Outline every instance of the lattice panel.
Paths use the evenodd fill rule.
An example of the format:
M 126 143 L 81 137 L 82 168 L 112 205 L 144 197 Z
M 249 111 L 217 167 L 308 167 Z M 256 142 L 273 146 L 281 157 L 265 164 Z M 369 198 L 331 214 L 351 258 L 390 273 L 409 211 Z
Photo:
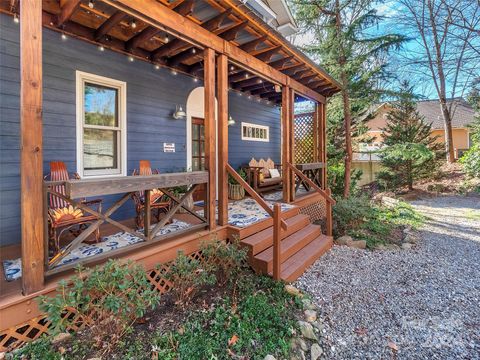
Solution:
M 45 315 L 43 315 L 16 326 L 0 332 L 0 352 L 11 351 L 21 346 L 26 342 L 32 341 L 44 334 L 48 333 L 51 324 Z M 165 278 L 169 270 L 168 264 L 164 264 L 160 268 L 147 271 L 147 279 L 152 285 L 152 289 L 156 289 L 161 294 L 168 292 L 174 285 Z M 62 314 L 62 318 L 67 319 L 71 325 L 68 330 L 72 332 L 76 332 L 84 325 L 81 316 L 76 313 L 74 309 L 68 309 Z M 204 258 L 200 250 L 188 255 L 192 258 L 202 262 Z
M 325 222 L 326 218 L 326 201 L 323 199 L 319 201 L 305 206 L 300 209 L 300 213 L 310 216 L 311 221 L 313 222 L 317 221 L 321 221 Z M 322 230 L 326 227 L 322 226 Z
M 294 162 L 297 164 L 306 163 L 310 163 L 315 162 L 315 152 L 314 129 L 314 113 L 304 113 L 302 114 L 296 114 L 294 120 Z

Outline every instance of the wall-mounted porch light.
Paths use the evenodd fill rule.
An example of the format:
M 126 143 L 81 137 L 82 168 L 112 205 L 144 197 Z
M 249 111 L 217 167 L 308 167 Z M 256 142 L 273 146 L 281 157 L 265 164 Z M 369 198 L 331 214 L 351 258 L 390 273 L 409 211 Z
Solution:
M 172 116 L 173 116 L 174 119 L 179 120 L 177 119 L 182 119 L 186 117 L 186 114 L 181 105 L 176 105 L 176 109 Z
M 230 114 L 227 124 L 229 125 L 227 126 L 232 126 L 236 123 L 235 121 L 231 116 Z

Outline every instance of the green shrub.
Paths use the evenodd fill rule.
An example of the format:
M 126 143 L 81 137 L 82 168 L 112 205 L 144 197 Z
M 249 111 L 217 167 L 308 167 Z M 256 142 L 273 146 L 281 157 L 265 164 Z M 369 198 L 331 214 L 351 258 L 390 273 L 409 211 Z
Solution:
M 166 279 L 173 283 L 172 292 L 176 299 L 176 304 L 184 308 L 193 298 L 200 288 L 206 285 L 211 285 L 215 284 L 216 280 L 213 270 L 208 262 L 200 263 L 200 261 L 186 255 L 180 250 L 175 260 L 169 265 L 169 269 L 165 275 Z
M 345 166 L 343 162 L 338 162 L 333 164 L 329 164 L 327 172 L 328 174 L 328 185 L 331 190 L 334 197 L 339 198 L 343 196 L 344 190 L 344 180 Z M 362 176 L 362 170 L 358 169 L 351 169 L 350 186 L 350 190 L 351 194 L 355 194 L 358 190 L 358 183 Z
M 223 241 L 216 239 L 201 244 L 201 251 L 205 261 L 211 265 L 211 268 L 216 272 L 217 281 L 221 286 L 225 285 L 228 281 L 235 282 L 238 276 L 246 266 L 247 254 L 247 248 L 241 246 L 238 237 L 230 242 Z
M 402 226 L 406 225 L 414 227 L 418 227 L 423 222 L 424 218 L 414 210 L 412 206 L 404 202 L 400 202 L 393 207 L 385 207 L 373 204 L 365 195 L 358 197 L 351 197 L 347 199 L 339 199 L 333 208 L 334 230 L 334 235 L 337 237 L 347 234 L 359 239 L 367 241 L 367 246 L 372 247 L 379 243 L 384 243 L 388 241 L 392 231 L 396 226 Z
M 130 331 L 134 322 L 159 303 L 159 293 L 152 290 L 142 266 L 131 263 L 133 262 L 124 263 L 114 260 L 109 260 L 102 267 L 98 266 L 90 270 L 81 267 L 77 267 L 77 275 L 68 281 L 60 281 L 56 297 L 40 297 L 40 309 L 48 314 L 48 318 L 52 323 L 54 332 L 64 331 L 70 327 L 72 321 L 79 321 L 61 317 L 68 309 L 72 309 L 80 315 L 82 323 L 91 330 L 96 340 L 100 343 L 108 336 L 108 344 L 113 345 L 126 333 Z
M 480 178 L 480 141 L 474 144 L 468 151 L 464 153 L 460 160 L 463 166 L 464 170 L 468 175 L 472 177 L 476 177 Z
M 32 342 L 28 343 L 23 347 L 13 353 L 9 358 L 7 354 L 7 359 L 22 360 L 28 359 L 29 360 L 59 360 L 63 359 L 62 355 L 54 350 L 49 341 L 46 337 L 41 337 L 41 338 Z

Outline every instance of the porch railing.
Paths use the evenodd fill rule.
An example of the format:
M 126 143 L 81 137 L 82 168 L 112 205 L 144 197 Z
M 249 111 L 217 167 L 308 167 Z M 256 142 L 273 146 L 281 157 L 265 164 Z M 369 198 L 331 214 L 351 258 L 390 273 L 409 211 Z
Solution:
M 326 231 L 327 235 L 332 236 L 333 229 L 332 222 L 332 206 L 336 203 L 332 196 L 331 197 L 331 192 L 328 188 L 325 190 L 320 187 L 316 184 L 293 164 L 287 162 L 288 169 L 290 169 L 299 179 L 299 181 L 306 183 L 324 198 L 326 202 Z
M 281 271 L 281 257 L 280 244 L 283 237 L 282 230 L 287 230 L 287 225 L 285 221 L 282 217 L 281 208 L 281 204 L 275 203 L 272 209 L 258 193 L 238 174 L 230 164 L 226 164 L 227 171 L 245 190 L 273 219 L 273 277 L 276 281 L 280 279 Z
M 207 219 L 185 205 L 186 201 L 200 185 L 208 183 L 208 171 L 196 171 L 196 172 L 164 174 L 145 176 L 127 176 L 116 178 L 88 179 L 61 181 L 44 181 L 44 201 L 45 213 L 47 213 L 49 194 L 55 196 L 87 214 L 93 215 L 96 219 L 67 245 L 54 255 L 49 254 L 48 218 L 45 216 L 45 262 L 47 275 L 63 271 L 80 263 L 92 262 L 115 255 L 119 253 L 140 247 L 184 233 L 204 228 L 209 224 Z M 127 233 L 139 238 L 143 241 L 128 246 L 85 258 L 72 264 L 58 265 L 61 260 L 79 246 L 85 240 L 101 227 L 105 222 Z M 143 233 L 111 218 L 113 214 L 137 192 L 143 192 L 145 205 Z M 152 189 L 159 189 L 175 204 L 170 208 L 162 219 L 152 227 L 150 213 L 150 197 Z M 158 235 L 159 231 L 168 223 L 181 207 L 191 215 L 198 219 L 201 223 L 190 226 L 186 230 L 181 230 L 165 235 Z M 85 202 L 79 199 L 114 194 L 124 194 L 104 212 L 92 208 Z M 188 191 L 180 198 L 173 194 L 170 188 L 178 186 L 189 186 Z

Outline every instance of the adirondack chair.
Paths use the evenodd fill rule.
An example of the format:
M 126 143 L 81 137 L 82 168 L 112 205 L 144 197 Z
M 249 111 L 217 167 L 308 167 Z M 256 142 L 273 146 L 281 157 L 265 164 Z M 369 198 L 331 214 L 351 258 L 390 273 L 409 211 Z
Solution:
M 171 204 L 171 200 L 164 195 L 162 191 L 158 189 L 151 190 L 150 201 L 150 207 L 153 214 L 157 220 L 157 222 L 160 221 L 160 215 L 169 211 Z M 132 193 L 132 198 L 135 204 L 136 214 L 135 222 L 138 229 L 144 228 L 144 214 L 145 202 L 144 193 L 138 192 Z M 152 170 L 149 160 L 140 160 L 139 165 L 139 170 L 134 169 L 132 176 L 148 176 L 158 174 L 160 172 L 156 169 Z
M 60 241 L 63 234 L 67 231 L 77 236 L 90 224 L 99 218 L 74 207 L 66 201 L 59 197 L 53 194 L 49 194 L 48 222 L 49 236 L 49 241 L 53 248 L 55 254 L 60 250 Z M 71 179 L 64 162 L 60 161 L 52 161 L 50 164 L 50 174 L 46 175 L 44 179 L 54 181 L 66 181 Z M 98 212 L 101 212 L 102 199 L 98 199 L 88 200 L 84 199 L 80 201 L 87 206 Z M 65 185 L 60 184 L 53 187 L 57 193 L 65 195 Z M 100 241 L 100 232 L 98 228 L 94 233 L 96 242 Z M 77 173 L 73 174 L 73 179 L 80 179 L 79 175 Z

